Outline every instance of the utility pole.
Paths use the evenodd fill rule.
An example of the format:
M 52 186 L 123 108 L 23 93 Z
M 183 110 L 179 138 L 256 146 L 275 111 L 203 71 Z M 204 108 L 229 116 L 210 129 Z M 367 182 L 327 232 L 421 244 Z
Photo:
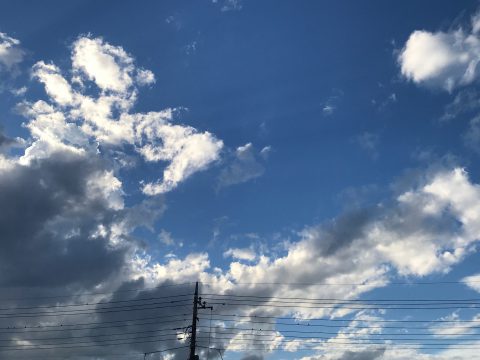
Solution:
M 196 350 L 196 326 L 198 319 L 198 309 L 206 309 L 208 308 L 213 309 L 213 307 L 207 307 L 205 301 L 201 302 L 201 297 L 198 296 L 198 282 L 196 282 L 194 295 L 193 308 L 193 312 L 191 330 L 192 330 L 190 342 L 190 351 L 189 360 L 199 360 L 199 356 L 195 354 Z
M 196 325 L 197 321 L 198 301 L 198 282 L 196 282 L 194 297 L 193 306 L 192 328 L 192 331 L 190 345 L 190 353 L 189 360 L 197 360 L 197 358 L 195 354 L 196 346 Z

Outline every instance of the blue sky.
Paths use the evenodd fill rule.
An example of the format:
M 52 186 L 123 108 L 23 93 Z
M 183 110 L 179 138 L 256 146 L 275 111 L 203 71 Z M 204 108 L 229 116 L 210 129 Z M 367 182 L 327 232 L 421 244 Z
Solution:
M 131 286 L 153 289 L 163 284 L 201 281 L 216 294 L 265 294 L 271 297 L 340 298 L 346 300 L 385 298 L 476 298 L 479 292 L 480 186 L 480 125 L 479 110 L 480 12 L 478 1 L 310 1 L 194 0 L 188 1 L 101 2 L 87 1 L 19 1 L 2 4 L 0 15 L 0 203 L 0 263 L 6 275 L 0 277 L 0 286 L 21 296 L 110 292 Z M 472 349 L 396 349 L 394 345 L 379 349 L 292 351 L 281 352 L 282 358 L 336 360 L 361 359 L 399 360 L 424 355 L 426 359 L 473 358 Z M 275 310 L 273 316 L 334 317 L 372 316 L 378 319 L 404 319 L 419 316 L 404 310 L 353 312 L 344 310 Z M 428 312 L 428 320 L 478 320 L 475 310 L 446 309 Z M 299 286 L 312 283 L 352 284 L 344 287 Z M 251 356 L 274 358 L 278 353 L 265 350 Z M 226 351 L 231 358 L 249 358 L 244 352 Z M 72 359 L 93 359 L 92 355 L 67 354 Z M 283 283 L 278 289 L 265 288 L 264 282 Z M 96 358 L 111 359 L 107 351 Z

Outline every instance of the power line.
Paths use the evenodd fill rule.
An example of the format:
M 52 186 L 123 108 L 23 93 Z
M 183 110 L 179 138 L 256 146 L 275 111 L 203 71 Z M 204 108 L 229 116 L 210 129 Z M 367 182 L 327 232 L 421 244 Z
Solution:
M 102 302 L 98 302 L 77 304 L 63 304 L 49 305 L 45 305 L 26 307 L 20 307 L 0 308 L 0 311 L 23 310 L 45 309 L 56 308 L 80 307 L 89 306 L 93 306 L 113 304 L 121 303 L 134 302 L 146 301 L 157 300 L 172 298 L 185 297 L 193 295 L 191 294 L 183 294 L 181 295 L 176 295 L 157 297 L 144 298 L 124 300 L 119 300 Z M 182 301 L 188 301 L 186 300 L 179 300 Z
M 227 294 L 204 293 L 203 296 L 207 297 L 211 296 L 224 298 L 222 297 L 245 298 L 263 299 L 272 300 L 290 300 L 295 301 L 299 300 L 312 301 L 326 301 L 337 302 L 341 301 L 346 302 L 396 302 L 394 301 L 403 302 L 468 302 L 480 302 L 480 298 L 458 299 L 391 299 L 350 299 L 348 300 L 336 298 L 316 298 L 294 297 L 263 296 L 249 295 Z
M 370 286 L 373 284 L 368 282 L 358 283 L 339 283 L 317 282 L 242 282 L 232 281 L 230 285 L 260 285 L 293 286 Z M 412 286 L 413 285 L 456 285 L 460 284 L 465 286 L 467 284 L 463 281 L 430 281 L 428 282 L 386 282 L 385 286 L 386 285 Z M 218 285 L 217 283 L 203 282 L 200 284 L 212 287 Z M 469 280 L 469 283 L 480 283 L 480 280 Z
M 289 317 L 216 313 L 211 312 L 210 320 L 232 322 L 239 325 L 231 327 L 219 326 L 215 334 L 211 333 L 212 327 L 198 325 L 199 329 L 210 329 L 206 338 L 206 330 L 201 332 L 196 339 L 208 342 L 210 348 L 210 340 L 216 342 L 223 340 L 230 342 L 227 350 L 233 350 L 243 342 L 271 346 L 291 346 L 294 341 L 315 346 L 348 345 L 416 346 L 440 349 L 444 346 L 450 348 L 473 349 L 478 346 L 480 333 L 475 332 L 480 326 L 448 326 L 448 329 L 436 329 L 431 327 L 387 326 L 372 326 L 367 324 L 399 323 L 438 324 L 455 324 L 459 323 L 480 324 L 480 320 L 421 320 L 331 319 L 327 318 L 297 319 Z M 0 351 L 43 350 L 72 349 L 174 341 L 186 341 L 188 327 L 175 327 L 166 323 L 186 322 L 188 313 L 155 317 L 149 317 L 103 322 L 82 323 L 0 328 L 0 334 L 18 334 L 97 330 L 102 329 L 127 328 L 122 331 L 64 336 L 36 337 L 19 337 L 14 340 L 31 344 L 0 345 Z M 206 294 L 203 299 L 196 291 L 194 299 L 194 308 L 206 308 L 204 300 L 209 300 L 210 305 L 310 309 L 336 308 L 360 310 L 401 310 L 476 309 L 480 308 L 480 299 L 371 299 L 365 300 L 355 299 L 349 300 L 330 298 L 326 299 L 295 297 L 278 297 L 224 294 Z M 76 304 L 49 305 L 0 309 L 0 311 L 50 309 L 69 309 L 52 311 L 0 313 L 0 319 L 28 317 L 81 315 L 109 313 L 122 313 L 188 306 L 190 293 L 177 295 Z M 385 329 L 408 330 L 419 329 L 447 331 L 438 334 L 418 332 L 400 332 L 360 334 L 342 331 L 326 331 L 319 328 L 346 328 L 345 322 L 355 322 L 359 324 L 352 329 Z M 278 326 L 302 326 L 301 330 L 246 328 L 246 324 L 268 324 Z M 196 326 L 198 319 L 194 310 L 191 330 L 190 358 L 195 358 L 195 346 Z M 179 349 L 188 347 L 183 346 L 145 353 L 144 355 Z M 449 330 L 463 328 L 473 331 L 468 333 L 448 332 Z M 71 307 L 94 307 L 94 309 L 71 309 Z M 350 339 L 337 339 L 339 335 L 351 336 Z M 172 318 L 161 323 L 152 320 Z M 13 340 L 0 338 L 0 342 L 10 342 Z M 278 320 L 296 321 L 295 323 L 283 322 Z M 447 338 L 435 338 L 436 334 Z M 118 306 L 105 306 L 113 304 L 123 304 Z M 128 331 L 128 327 L 138 327 Z M 147 328 L 150 326 L 161 326 L 156 328 Z M 313 323 L 319 321 L 326 323 Z
M 355 307 L 343 306 L 340 308 L 351 310 L 431 310 L 464 309 L 480 309 L 480 306 L 473 305 L 471 306 L 440 306 L 436 307 L 428 306 L 422 307 L 415 305 L 406 307 L 394 306 L 387 307 L 371 306 Z M 293 304 L 291 305 L 280 305 L 260 303 L 253 303 L 231 302 L 209 302 L 213 305 L 232 306 L 245 306 L 260 307 L 283 308 L 288 308 L 311 309 L 336 309 L 340 306 L 329 305 L 321 306 L 309 306 Z
M 343 345 L 339 344 L 337 345 L 331 346 L 327 343 L 326 343 L 320 345 L 329 345 L 325 348 L 319 348 L 319 344 L 312 347 L 298 347 L 296 346 L 292 348 L 284 346 L 283 347 L 255 348 L 246 346 L 238 347 L 240 346 L 223 348 L 209 347 L 212 349 L 219 351 L 246 351 L 250 352 L 254 351 L 263 352 L 274 352 L 283 351 L 291 353 L 293 351 L 312 351 L 341 350 L 359 350 L 359 346 Z M 368 349 L 378 349 L 383 350 L 386 348 L 409 350 L 416 349 L 419 347 L 413 346 L 391 346 L 391 344 L 374 345 L 370 344 L 362 344 L 364 345 L 368 345 Z M 422 346 L 422 349 L 431 350 L 441 350 L 446 349 L 453 350 L 480 349 L 480 347 L 468 347 L 470 348 L 462 347 L 434 347 Z M 204 348 L 208 348 L 200 345 L 197 347 Z
M 52 329 L 42 330 L 13 331 L 6 331 L 0 332 L 0 334 L 14 334 L 37 333 L 46 333 L 55 332 L 74 331 L 97 330 L 101 329 L 114 328 L 128 327 L 146 325 L 159 325 L 158 321 L 154 321 L 154 322 L 132 323 L 123 324 L 109 325 L 95 327 L 73 328 Z M 161 324 L 172 323 L 176 323 L 182 321 L 186 321 L 189 319 L 183 318 L 184 319 L 166 321 L 162 321 Z M 151 318 L 154 319 L 156 318 Z
M 134 341 L 130 342 L 121 342 L 117 343 L 99 344 L 95 343 L 90 345 L 84 345 L 62 346 L 52 346 L 44 347 L 46 346 L 31 348 L 20 348 L 4 349 L 0 349 L 0 352 L 22 351 L 45 350 L 57 350 L 66 349 L 87 348 L 104 347 L 113 346 L 132 345 L 137 344 L 156 343 L 160 341 L 167 341 L 173 339 L 165 339 L 161 340 L 157 339 L 155 340 Z M 185 348 L 186 346 L 181 347 Z
M 292 304 L 300 306 L 301 304 L 310 305 L 329 305 L 336 306 L 351 305 L 358 306 L 362 305 L 371 307 L 376 306 L 386 306 L 390 307 L 397 306 L 424 306 L 457 305 L 472 305 L 479 306 L 480 302 L 453 302 L 455 301 L 447 302 L 417 302 L 413 301 L 409 302 L 373 302 L 375 303 L 364 302 L 360 300 L 354 301 L 343 300 L 331 301 L 324 301 L 320 302 L 316 301 L 301 301 L 291 300 L 287 301 L 281 300 L 270 299 L 264 302 L 260 302 L 259 300 L 251 299 L 218 298 L 205 297 L 205 299 L 213 301 L 234 301 L 241 304 L 257 303 L 270 305 L 270 301 L 281 304 Z
M 386 341 L 402 341 L 401 345 L 415 345 L 420 346 L 424 345 L 447 346 L 457 346 L 461 345 L 470 346 L 479 346 L 478 342 L 473 342 L 469 343 L 465 342 L 453 342 L 445 343 L 447 342 L 437 343 L 431 339 L 429 340 L 425 339 L 398 339 L 384 338 L 380 339 L 360 338 L 356 338 L 352 341 L 345 341 L 330 337 L 323 337 L 319 336 L 313 337 L 291 336 L 270 336 L 264 340 L 256 338 L 263 335 L 255 335 L 255 337 L 239 339 L 235 339 L 234 337 L 216 337 L 212 340 L 232 340 L 235 342 L 246 342 L 251 343 L 260 341 L 264 343 L 267 342 L 271 343 L 273 341 L 284 342 L 283 338 L 290 339 L 287 341 L 291 342 L 295 340 L 307 341 L 311 343 L 315 343 L 315 341 L 322 344 L 328 341 L 329 344 L 353 344 L 357 345 L 364 344 L 387 345 Z M 446 341 L 443 339 L 435 339 L 441 341 Z M 277 340 L 278 337 L 282 338 Z M 432 343 L 428 342 L 432 341 Z
M 239 321 L 232 319 L 214 319 L 212 320 L 223 322 L 236 322 L 240 324 L 266 324 L 286 326 L 315 327 L 341 328 L 345 328 L 346 325 L 317 324 L 307 323 L 303 324 L 303 323 L 274 322 L 262 321 L 253 321 L 243 320 Z M 432 327 L 421 327 L 417 326 L 413 327 L 407 326 L 371 326 L 355 325 L 355 328 L 366 329 L 428 329 L 432 329 Z M 449 329 L 480 329 L 480 326 L 449 326 Z M 358 322 L 365 322 L 362 320 L 351 320 Z M 207 319 L 200 319 L 200 321 Z
M 320 321 L 343 322 L 351 322 L 355 321 L 360 322 L 383 323 L 480 323 L 480 320 L 404 320 L 384 319 L 380 320 L 351 318 L 343 319 L 319 318 L 308 318 L 306 319 L 296 319 L 298 321 Z M 218 317 L 232 317 L 254 319 L 271 319 L 290 320 L 294 320 L 296 318 L 288 317 L 267 316 L 257 315 L 251 315 L 231 314 L 227 314 L 219 313 L 214 315 Z
M 162 333 L 165 331 L 171 331 L 167 335 L 177 335 L 177 332 L 171 332 L 176 329 L 159 329 L 139 331 L 131 332 L 115 333 L 92 335 L 80 335 L 78 336 L 74 335 L 66 337 L 60 337 L 38 338 L 22 338 L 17 340 L 26 341 L 34 341 L 69 340 L 79 339 L 83 338 L 94 339 L 102 338 L 112 336 L 130 335 L 134 335 L 150 333 L 155 333 L 157 332 Z M 0 343 L 5 341 L 10 342 L 10 339 L 0 339 Z M 114 340 L 122 340 L 120 339 L 111 339 Z
M 107 346 L 120 345 L 141 343 L 145 342 L 145 343 L 161 341 L 168 341 L 172 340 L 174 341 L 178 340 L 175 334 L 166 334 L 162 335 L 145 336 L 128 338 L 118 339 L 110 339 L 90 341 L 81 341 L 70 343 L 59 343 L 61 344 L 50 343 L 38 345 L 22 345 L 22 347 L 14 346 L 6 346 L 0 345 L 0 351 L 35 350 L 62 349 L 66 349 L 80 347 L 88 347 Z M 157 338 L 154 340 L 137 342 L 137 341 L 124 343 L 123 341 L 133 340 L 150 339 L 153 338 Z M 173 336 L 170 338 L 163 338 L 167 336 Z M 62 346 L 64 345 L 70 345 L 68 346 Z
M 161 319 L 165 319 L 170 318 L 191 315 L 186 313 L 180 313 L 182 314 L 169 315 L 165 315 L 154 317 L 145 317 L 141 318 L 127 319 L 108 321 L 97 322 L 79 323 L 70 324 L 42 325 L 30 326 L 26 325 L 22 326 L 12 326 L 0 328 L 0 329 L 5 330 L 22 329 L 36 329 L 51 328 L 55 328 L 60 327 L 62 331 L 67 327 L 78 326 L 100 325 L 103 324 L 111 324 L 127 322 L 141 321 L 146 320 Z
M 158 302 L 149 303 L 141 304 L 136 304 L 116 306 L 106 307 L 98 307 L 91 309 L 83 309 L 61 310 L 55 311 L 39 312 L 35 312 L 13 313 L 0 313 L 0 318 L 5 315 L 5 316 L 10 315 L 20 315 L 24 314 L 33 315 L 37 315 L 41 316 L 45 314 L 57 314 L 61 315 L 65 313 L 83 312 L 93 310 L 104 310 L 121 309 L 137 307 L 155 305 L 173 304 L 177 303 L 186 302 L 189 300 L 187 299 L 183 300 L 177 300 Z M 95 305 L 90 305 L 93 306 Z
M 144 354 L 149 354 L 160 353 L 170 351 L 186 348 L 189 346 L 182 346 L 180 347 L 176 347 L 162 350 L 150 351 Z
M 153 304 L 135 305 L 118 307 L 104 308 L 98 309 L 94 311 L 73 310 L 64 312 L 59 311 L 57 312 L 31 313 L 23 313 L 17 314 L 13 313 L 7 314 L 0 314 L 0 319 L 13 318 L 18 318 L 39 317 L 46 316 L 44 317 L 57 316 L 74 316 L 78 315 L 99 314 L 121 312 L 153 310 L 167 308 L 182 307 L 188 304 L 177 304 L 162 306 L 148 307 L 144 307 L 140 308 L 140 306 L 144 306 L 153 305 L 157 303 L 151 303 Z M 139 308 L 130 308 L 138 305 Z M 105 311 L 97 311 L 99 310 L 107 310 Z M 129 307 L 126 310 L 125 307 Z
M 115 295 L 121 293 L 140 292 L 147 291 L 151 291 L 163 288 L 177 287 L 180 286 L 194 285 L 194 282 L 185 282 L 187 283 L 171 284 L 161 285 L 154 287 L 137 288 L 133 289 L 127 289 L 117 290 L 113 292 L 83 292 L 72 294 L 57 295 L 47 296 L 25 297 L 4 298 L 0 298 L 0 301 L 20 301 L 37 300 L 48 299 L 67 298 L 88 296 Z M 3 290 L 12 289 L 12 287 L 4 287 Z
M 288 330 L 261 329 L 255 328 L 249 328 L 227 327 L 221 327 L 222 332 L 223 334 L 223 330 L 248 331 L 262 332 L 287 333 L 313 334 L 339 335 L 339 332 L 315 331 Z M 375 336 L 437 336 L 440 334 L 430 333 L 372 333 L 368 335 Z M 459 337 L 462 336 L 480 336 L 480 333 L 443 333 L 443 332 L 439 335 L 444 336 L 455 336 Z M 340 334 L 348 335 L 354 334 L 350 332 L 348 333 L 343 332 Z M 199 326 L 202 328 L 208 328 L 208 326 Z M 356 328 L 352 328 L 352 330 L 356 330 Z

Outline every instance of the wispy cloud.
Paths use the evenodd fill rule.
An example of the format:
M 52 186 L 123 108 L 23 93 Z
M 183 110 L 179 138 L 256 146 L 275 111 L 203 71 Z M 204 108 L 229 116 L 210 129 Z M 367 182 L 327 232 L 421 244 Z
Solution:
M 25 55 L 25 51 L 20 47 L 20 41 L 7 35 L 7 34 L 0 32 L 0 71 L 2 68 L 10 71 L 14 69 L 18 64 L 22 62 Z
M 263 175 L 265 171 L 264 165 L 271 152 L 271 147 L 269 146 L 264 147 L 258 152 L 251 143 L 248 143 L 237 148 L 230 163 L 226 167 L 222 169 L 218 179 L 218 187 L 219 189 L 237 184 L 243 183 L 259 177 Z
M 242 9 L 243 7 L 243 1 L 241 0 L 212 0 L 213 3 L 221 5 L 220 6 L 220 8 L 222 12 L 234 11 L 238 11 Z
M 352 141 L 356 144 L 363 150 L 368 153 L 371 158 L 375 160 L 379 157 L 378 147 L 380 140 L 380 136 L 377 134 L 369 132 L 364 132 L 360 134 L 353 137 Z
M 326 100 L 322 102 L 322 112 L 324 116 L 329 116 L 333 114 L 337 109 L 344 94 L 342 90 L 337 89 L 333 89 L 331 94 Z

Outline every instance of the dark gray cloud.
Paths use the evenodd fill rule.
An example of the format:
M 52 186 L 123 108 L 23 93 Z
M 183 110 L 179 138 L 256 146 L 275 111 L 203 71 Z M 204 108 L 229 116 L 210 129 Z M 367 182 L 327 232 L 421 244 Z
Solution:
M 18 330 L 1 334 L 2 346 L 19 347 L 17 340 L 27 339 L 37 346 L 65 346 L 65 349 L 8 352 L 9 359 L 28 359 L 44 356 L 48 358 L 60 357 L 74 359 L 110 359 L 112 353 L 117 353 L 115 347 L 88 347 L 69 349 L 72 345 L 104 341 L 110 337 L 99 337 L 102 332 L 85 329 L 71 329 L 67 324 L 97 323 L 109 317 L 102 313 L 107 310 L 109 305 L 89 306 L 78 306 L 86 303 L 111 301 L 110 296 L 98 297 L 89 294 L 114 289 L 128 276 L 129 266 L 136 250 L 146 247 L 130 233 L 138 226 L 150 227 L 164 209 L 163 197 L 147 200 L 127 209 L 112 207 L 108 198 L 102 192 L 92 191 L 91 179 L 108 169 L 109 165 L 97 158 L 56 153 L 45 159 L 38 159 L 28 165 L 16 165 L 0 173 L 0 285 L 2 289 L 0 317 L 0 327 L 22 329 L 43 324 L 65 325 L 64 329 L 52 328 L 50 332 Z M 126 332 L 125 328 L 103 329 L 111 334 Z M 149 316 L 138 312 L 125 311 L 123 316 Z M 124 351 L 140 349 L 126 344 Z M 4 358 L 4 348 L 0 348 L 0 358 Z M 78 307 L 54 307 L 73 304 Z M 119 295 L 128 284 L 119 288 Z M 50 311 L 58 312 L 54 316 L 48 315 Z M 143 287 L 143 283 L 136 283 L 136 287 Z M 116 312 L 118 320 L 123 312 Z M 117 224 L 117 231 L 110 230 Z M 64 313 L 73 310 L 74 315 Z M 119 297 L 114 294 L 113 301 Z
M 338 218 L 318 227 L 318 244 L 317 249 L 321 251 L 324 254 L 330 256 L 340 249 L 347 246 L 356 239 L 362 238 L 365 234 L 365 230 L 375 218 L 376 213 L 374 208 L 368 208 L 366 209 L 360 209 L 346 213 Z
M 241 358 L 241 360 L 263 360 L 264 358 L 264 356 L 263 355 L 253 354 L 249 354 Z
M 368 350 L 356 352 L 352 351 L 347 351 L 337 360 L 375 360 L 380 358 L 385 352 L 385 348 L 381 348 L 381 349 L 372 350 Z
M 0 152 L 2 152 L 6 150 L 10 147 L 17 145 L 18 141 L 15 139 L 11 138 L 7 136 L 3 133 L 1 127 L 0 129 Z
M 0 235 L 2 239 L 0 243 L 0 282 L 1 286 L 29 287 L 56 286 L 60 287 L 75 285 L 88 288 L 103 281 L 118 270 L 124 262 L 126 248 L 113 249 L 108 246 L 109 237 L 99 236 L 94 239 L 92 237 L 99 225 L 112 223 L 115 219 L 115 212 L 109 208 L 102 198 L 89 198 L 86 178 L 100 169 L 99 164 L 86 158 L 58 154 L 47 159 L 38 160 L 30 166 L 17 166 L 10 170 L 0 173 L 0 214 Z

